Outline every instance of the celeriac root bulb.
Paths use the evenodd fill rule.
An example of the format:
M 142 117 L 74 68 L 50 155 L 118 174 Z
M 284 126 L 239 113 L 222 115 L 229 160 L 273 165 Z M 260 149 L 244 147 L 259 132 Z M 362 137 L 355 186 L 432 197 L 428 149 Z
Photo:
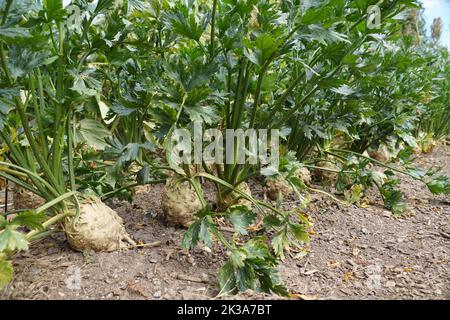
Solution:
M 285 178 L 281 176 L 277 176 L 276 178 L 272 179 L 267 179 L 266 184 L 267 190 L 266 188 L 266 193 L 269 199 L 276 201 L 280 193 L 284 199 L 285 198 L 289 196 L 293 193 L 293 189 L 289 183 Z
M 332 184 L 336 182 L 338 177 L 338 173 L 336 172 L 329 171 L 318 169 L 314 170 L 314 174 L 318 179 L 320 181 L 326 182 Z M 327 161 L 319 161 L 318 166 L 323 168 L 332 170 L 339 171 L 340 169 L 337 165 L 331 162 Z
M 227 194 L 217 201 L 218 207 L 220 211 L 224 211 L 229 207 L 235 205 L 242 205 L 246 207 L 250 210 L 252 209 L 252 202 L 243 197 L 238 193 L 235 191 L 232 192 Z M 247 183 L 243 182 L 236 188 L 243 192 L 250 196 L 251 196 L 251 190 Z
M 303 181 L 305 185 L 310 185 L 312 180 L 311 173 L 306 167 L 301 167 L 295 171 L 295 175 Z
M 280 175 L 275 178 L 266 180 L 266 193 L 269 199 L 273 200 L 277 200 L 279 193 L 285 198 L 289 196 L 294 193 L 293 186 L 282 176 Z M 306 167 L 301 167 L 295 171 L 295 175 L 306 185 L 310 185 L 312 179 L 310 171 Z
M 377 150 L 372 150 L 368 152 L 368 155 L 372 158 L 379 161 L 384 163 L 389 162 L 392 158 L 392 157 L 387 148 L 385 145 L 381 145 Z
M 166 185 L 162 194 L 161 202 L 162 210 L 167 222 L 172 225 L 181 226 L 187 228 L 196 220 L 195 213 L 202 209 L 202 204 L 192 185 L 187 181 L 179 182 L 176 177 L 167 179 Z
M 90 199 L 83 199 L 80 205 L 80 211 L 78 216 L 71 216 L 65 219 L 64 226 L 68 242 L 73 249 L 80 251 L 85 251 L 89 250 L 98 251 L 112 251 L 127 247 L 126 242 L 132 245 L 136 245 L 126 231 L 124 227 L 122 218 L 112 209 L 98 199 L 88 198 Z

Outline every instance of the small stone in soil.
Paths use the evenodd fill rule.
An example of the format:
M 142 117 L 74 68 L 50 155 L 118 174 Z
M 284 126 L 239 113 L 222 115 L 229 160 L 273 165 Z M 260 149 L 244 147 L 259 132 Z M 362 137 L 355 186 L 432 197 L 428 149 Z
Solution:
M 386 287 L 391 288 L 396 286 L 396 283 L 394 281 L 390 280 L 386 282 L 385 285 Z

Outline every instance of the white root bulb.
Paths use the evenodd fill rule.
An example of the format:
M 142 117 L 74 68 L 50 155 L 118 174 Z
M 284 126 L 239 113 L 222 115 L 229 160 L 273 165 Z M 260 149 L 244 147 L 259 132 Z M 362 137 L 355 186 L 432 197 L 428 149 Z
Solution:
M 35 209 L 45 204 L 45 199 L 28 190 L 21 187 L 16 184 L 13 189 L 13 203 L 15 210 Z
M 390 154 L 386 145 L 381 145 L 377 150 L 373 150 L 368 152 L 368 155 L 372 158 L 379 161 L 384 163 L 389 162 L 392 158 L 391 154 Z
M 217 201 L 218 207 L 220 211 L 224 211 L 231 206 L 236 205 L 242 205 L 246 207 L 250 210 L 252 209 L 252 202 L 241 196 L 238 192 L 234 191 L 233 192 L 226 194 L 222 199 Z M 250 196 L 251 196 L 251 190 L 247 183 L 246 182 L 242 182 L 237 188 L 239 190 Z
M 284 199 L 285 198 L 289 196 L 293 193 L 293 189 L 289 183 L 285 178 L 281 176 L 277 176 L 276 178 L 272 179 L 267 179 L 266 184 L 266 193 L 269 199 L 276 201 L 279 195 L 280 193 Z
M 332 184 L 336 183 L 338 177 L 338 173 L 337 172 L 329 171 L 318 169 L 314 170 L 314 174 L 318 179 L 319 181 L 326 182 Z M 340 169 L 337 165 L 331 162 L 327 161 L 322 161 L 318 163 L 318 166 L 323 168 L 332 170 L 337 171 L 341 170 Z
M 91 250 L 96 251 L 112 251 L 127 247 L 126 242 L 132 245 L 136 245 L 126 231 L 124 227 L 122 218 L 112 209 L 106 205 L 101 200 L 89 198 L 91 199 L 84 199 L 80 206 L 80 210 L 79 215 L 66 218 L 64 222 L 64 227 L 68 241 L 71 247 L 76 250 L 81 251 Z
M 303 181 L 305 185 L 310 185 L 312 180 L 311 173 L 306 167 L 300 167 L 300 168 L 296 170 L 295 175 Z
M 196 220 L 195 213 L 202 209 L 202 204 L 192 185 L 187 181 L 179 182 L 177 178 L 174 177 L 167 180 L 165 188 L 162 194 L 161 203 L 163 213 L 167 222 L 172 225 L 188 228 Z
M 269 199 L 276 201 L 280 193 L 284 199 L 294 193 L 293 187 L 284 177 L 279 175 L 275 178 L 266 180 L 266 193 Z M 310 185 L 312 180 L 310 171 L 306 167 L 301 167 L 295 171 L 295 175 L 306 185 Z

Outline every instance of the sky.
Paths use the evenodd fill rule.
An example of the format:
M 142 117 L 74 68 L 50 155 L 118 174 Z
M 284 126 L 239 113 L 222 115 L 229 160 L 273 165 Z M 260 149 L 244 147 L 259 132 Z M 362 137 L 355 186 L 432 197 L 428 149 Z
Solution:
M 421 0 L 425 10 L 424 14 L 426 22 L 427 30 L 427 34 L 430 35 L 431 33 L 431 26 L 434 18 L 441 17 L 443 21 L 443 33 L 441 37 L 441 43 L 445 45 L 450 49 L 450 0 Z

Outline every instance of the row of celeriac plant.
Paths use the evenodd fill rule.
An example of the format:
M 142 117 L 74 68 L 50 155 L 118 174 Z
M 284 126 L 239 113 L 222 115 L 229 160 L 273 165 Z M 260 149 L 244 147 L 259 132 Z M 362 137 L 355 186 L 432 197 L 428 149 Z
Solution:
M 47 200 L 46 206 L 0 220 L 0 252 L 7 254 L 26 248 L 26 242 L 47 234 L 53 225 L 68 215 L 75 215 L 81 192 L 102 197 L 129 196 L 133 186 L 160 181 L 168 169 L 176 175 L 170 179 L 181 186 L 187 181 L 200 200 L 201 209 L 196 214 L 197 218 L 185 235 L 183 245 L 192 249 L 199 241 L 209 247 L 218 239 L 229 252 L 230 259 L 219 271 L 220 292 L 226 293 L 249 288 L 287 294 L 276 275 L 277 261 L 290 247 L 309 240 L 307 229 L 310 223 L 300 208 L 284 211 L 279 200 L 275 205 L 253 198 L 244 186 L 249 179 L 264 174 L 273 177 L 283 176 L 298 193 L 308 187 L 294 173 L 299 165 L 292 155 L 312 168 L 339 173 L 337 185 L 354 202 L 361 191 L 353 186 L 377 185 L 389 209 L 400 212 L 404 207 L 392 173 L 396 171 L 426 182 L 432 192 L 450 193 L 448 181 L 443 175 L 433 179 L 434 171 L 423 173 L 409 166 L 408 147 L 397 156 L 406 164 L 402 169 L 374 160 L 363 152 L 381 143 L 415 146 L 414 134 L 420 120 L 421 130 L 445 133 L 445 123 L 429 119 L 417 113 L 417 106 L 426 92 L 440 92 L 448 82 L 448 56 L 420 52 L 402 31 L 410 8 L 418 7 L 416 1 L 368 1 L 324 0 L 319 2 L 252 0 L 173 1 L 163 0 L 144 1 L 82 0 L 72 1 L 81 14 L 73 15 L 59 0 L 35 1 L 2 0 L 0 4 L 3 19 L 0 30 L 2 61 L 1 76 L 1 138 L 3 150 L 9 161 L 2 161 L 0 175 Z M 205 163 L 201 171 L 175 164 L 169 151 L 167 160 L 158 152 L 169 144 L 166 138 L 176 128 L 192 129 L 191 121 L 202 121 L 205 128 L 232 129 L 280 129 L 285 135 L 280 170 L 261 170 L 260 166 L 234 163 L 212 167 Z M 204 199 L 201 182 L 209 179 L 217 188 L 217 207 L 213 208 Z M 367 11 L 372 4 L 381 7 L 382 25 L 375 29 L 367 28 Z M 428 100 L 425 109 L 448 114 L 448 96 Z M 217 217 L 223 217 L 233 224 L 236 234 L 231 240 L 220 232 Z M 370 161 L 387 168 L 383 174 L 367 168 Z M 440 76 L 427 78 L 428 89 L 423 87 L 421 76 L 432 74 L 428 68 Z M 322 168 L 323 160 L 339 162 L 335 168 Z M 0 270 L 10 271 L 10 263 L 2 259 Z M 240 199 L 252 204 L 255 212 L 246 206 Z M 32 230 L 31 235 L 23 235 L 22 231 Z
M 118 247 L 122 236 L 132 242 L 126 234 L 115 213 L 104 205 L 96 197 L 84 195 L 77 191 L 83 186 L 78 183 L 75 172 L 83 163 L 83 154 L 77 150 L 87 143 L 101 150 L 106 144 L 103 138 L 110 134 L 96 119 L 98 110 L 90 108 L 102 83 L 90 75 L 96 70 L 89 65 L 89 57 L 95 49 L 91 48 L 89 33 L 95 18 L 111 6 L 112 1 L 100 1 L 94 5 L 84 2 L 79 2 L 85 10 L 81 24 L 70 23 L 61 1 L 21 1 L 7 0 L 0 2 L 1 9 L 0 44 L 1 80 L 0 86 L 1 100 L 0 135 L 4 160 L 0 162 L 0 176 L 12 182 L 17 186 L 35 194 L 45 201 L 42 206 L 5 212 L 0 218 L 0 255 L 1 285 L 12 277 L 11 264 L 8 259 L 17 252 L 28 248 L 29 243 L 58 231 L 57 225 L 63 224 L 70 244 L 76 250 L 92 249 L 97 245 L 108 250 Z M 109 230 L 99 237 L 97 231 L 104 227 Z M 92 234 L 83 229 L 89 226 Z M 92 215 L 98 216 L 92 220 Z

